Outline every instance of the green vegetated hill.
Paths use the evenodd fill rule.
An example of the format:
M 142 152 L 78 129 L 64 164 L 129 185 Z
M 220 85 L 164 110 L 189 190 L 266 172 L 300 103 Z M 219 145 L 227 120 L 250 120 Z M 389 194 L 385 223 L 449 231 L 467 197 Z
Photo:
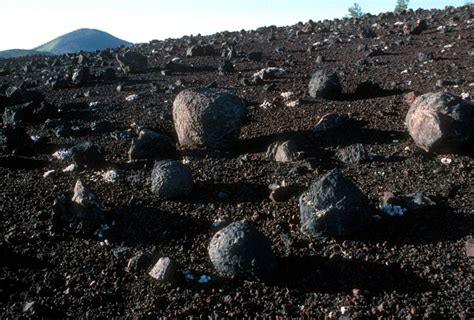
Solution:
M 127 46 L 132 44 L 131 43 L 113 36 L 111 34 L 95 29 L 90 29 L 82 28 L 60 36 L 46 43 L 31 50 L 16 49 L 10 50 L 0 51 L 0 58 L 6 58 L 40 54 L 46 54 L 57 55 L 82 51 L 93 51 L 118 47 L 123 45 Z

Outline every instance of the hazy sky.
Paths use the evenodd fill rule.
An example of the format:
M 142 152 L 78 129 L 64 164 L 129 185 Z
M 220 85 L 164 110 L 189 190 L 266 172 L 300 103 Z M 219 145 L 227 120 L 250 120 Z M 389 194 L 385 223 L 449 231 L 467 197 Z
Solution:
M 396 0 L 323 0 L 154 0 L 0 0 L 0 50 L 15 48 L 29 49 L 40 45 L 56 37 L 79 28 L 95 28 L 105 31 L 130 42 L 147 42 L 153 39 L 161 39 L 179 37 L 188 34 L 211 34 L 219 31 L 230 30 L 252 29 L 267 25 L 290 25 L 301 21 L 327 19 L 346 16 L 348 8 L 355 2 L 359 3 L 364 12 L 377 13 L 393 10 Z M 467 0 L 410 0 L 409 8 L 442 8 L 447 5 L 457 6 L 465 4 Z

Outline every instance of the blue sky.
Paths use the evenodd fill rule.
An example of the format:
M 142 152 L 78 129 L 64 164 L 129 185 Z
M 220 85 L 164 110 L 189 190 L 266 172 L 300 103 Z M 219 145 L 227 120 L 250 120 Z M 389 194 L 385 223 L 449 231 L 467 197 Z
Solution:
M 254 29 L 258 27 L 272 24 L 278 26 L 295 24 L 299 21 L 330 19 L 344 16 L 355 0 L 331 0 L 327 1 L 309 0 L 142 0 L 0 0 L 0 11 L 2 15 L 0 22 L 0 50 L 15 48 L 33 48 L 58 36 L 79 28 L 96 28 L 110 33 L 120 38 L 133 42 L 147 42 L 153 39 L 161 39 L 179 37 L 188 34 L 210 34 L 220 31 L 229 30 Z M 364 12 L 377 13 L 393 10 L 396 0 L 357 0 Z M 465 0 L 411 0 L 408 8 L 442 8 L 447 5 L 458 6 L 469 2 Z

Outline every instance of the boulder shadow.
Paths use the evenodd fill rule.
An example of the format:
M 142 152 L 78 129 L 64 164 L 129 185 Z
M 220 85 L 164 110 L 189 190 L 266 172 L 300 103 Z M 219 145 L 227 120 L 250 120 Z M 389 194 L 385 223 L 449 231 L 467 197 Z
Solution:
M 218 203 L 235 205 L 241 203 L 259 203 L 268 198 L 270 192 L 267 186 L 258 184 L 245 182 L 227 183 L 196 182 L 193 187 L 193 193 L 181 201 L 186 203 L 201 204 Z
M 13 169 L 20 169 L 31 170 L 40 169 L 46 167 L 49 162 L 45 160 L 43 160 L 32 158 L 20 156 L 0 156 L 0 167 L 8 168 Z
M 313 135 L 311 130 L 303 130 L 301 131 L 287 131 L 268 135 L 264 135 L 256 137 L 241 139 L 237 142 L 234 150 L 238 155 L 247 154 L 264 153 L 272 143 L 279 141 L 292 140 L 296 143 L 299 149 L 303 149 L 300 151 L 307 151 L 308 142 L 313 139 Z
M 189 215 L 183 214 L 173 213 L 154 207 L 137 204 L 122 208 L 112 216 L 115 222 L 116 221 L 115 225 L 110 234 L 106 237 L 117 242 L 122 242 L 128 245 L 136 245 L 140 244 L 155 245 L 162 243 L 170 243 L 177 240 L 182 240 L 191 241 L 198 235 L 207 232 L 209 225 L 207 221 L 203 221 Z
M 354 288 L 361 289 L 371 295 L 379 293 L 396 291 L 400 293 L 408 293 L 434 291 L 435 286 L 428 281 L 421 278 L 409 270 L 403 270 L 398 264 L 392 264 L 386 265 L 377 263 L 339 257 L 330 258 L 317 256 L 309 256 L 303 256 L 283 257 L 279 259 L 279 274 L 271 284 L 280 287 L 285 287 L 298 290 L 305 292 L 344 293 L 351 293 Z
M 474 218 L 466 212 L 457 213 L 445 203 L 441 200 L 433 198 L 437 205 L 433 207 L 420 210 L 416 212 L 408 212 L 404 215 L 400 217 L 385 217 L 379 221 L 373 222 L 367 229 L 352 237 L 359 241 L 373 243 L 378 243 L 385 242 L 396 245 L 411 244 L 418 245 L 435 243 L 441 241 L 457 240 L 471 234 L 474 223 Z

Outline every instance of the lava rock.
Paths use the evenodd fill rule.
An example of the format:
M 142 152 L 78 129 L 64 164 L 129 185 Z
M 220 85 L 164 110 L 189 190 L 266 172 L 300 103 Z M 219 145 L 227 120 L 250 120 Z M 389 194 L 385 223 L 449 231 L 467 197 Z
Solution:
M 153 168 L 151 178 L 151 191 L 159 197 L 166 199 L 189 195 L 192 191 L 193 183 L 192 172 L 188 167 L 177 161 L 173 160 L 163 160 L 161 161 L 156 161 Z
M 220 74 L 224 74 L 234 72 L 235 70 L 235 69 L 231 61 L 229 60 L 224 60 L 224 62 L 220 65 L 218 69 Z
M 105 163 L 105 156 L 103 151 L 100 147 L 89 142 L 85 142 L 75 145 L 71 150 L 72 158 L 78 169 L 87 169 L 98 168 Z
M 159 281 L 164 282 L 174 282 L 177 277 L 177 273 L 178 265 L 175 261 L 168 257 L 161 257 L 151 270 L 150 269 L 149 275 L 153 278 Z
M 417 54 L 417 60 L 420 62 L 426 62 L 432 60 L 433 60 L 433 54 L 430 52 L 420 52 L 418 53 Z
M 145 269 L 149 261 L 149 257 L 142 251 L 139 251 L 129 259 L 127 265 L 125 269 L 126 272 L 131 272 L 129 273 L 137 272 L 141 270 Z
M 370 220 L 370 209 L 367 198 L 353 182 L 336 169 L 327 173 L 316 182 L 312 183 L 309 189 L 301 195 L 299 200 L 301 231 L 312 237 L 339 236 L 347 236 L 364 229 Z
M 218 231 L 211 239 L 208 249 L 210 259 L 216 270 L 221 274 L 227 277 L 263 280 L 269 279 L 275 272 L 277 264 L 269 239 L 256 229 L 250 225 L 239 222 L 234 222 L 226 227 Z
M 273 159 L 278 162 L 288 162 L 295 161 L 298 157 L 297 146 L 295 142 L 291 140 L 281 142 L 276 142 L 270 145 L 267 150 L 266 154 L 267 158 Z
M 120 66 L 124 73 L 142 73 L 147 69 L 148 65 L 148 58 L 144 55 L 138 52 L 134 51 L 128 51 L 123 54 L 116 54 L 116 58 Z
M 71 80 L 74 85 L 79 85 L 83 84 L 89 79 L 90 75 L 90 73 L 89 68 L 85 67 L 80 67 L 82 68 L 75 69 L 73 74 Z
M 116 73 L 114 69 L 112 68 L 106 68 L 101 70 L 100 70 L 96 73 L 96 77 L 100 80 L 103 81 L 112 81 L 116 79 Z
M 356 163 L 360 162 L 367 161 L 369 156 L 367 151 L 364 145 L 362 144 L 355 144 L 339 149 L 336 153 L 336 159 L 346 164 Z
M 337 74 L 335 71 L 327 70 L 318 70 L 313 74 L 309 83 L 309 93 L 312 98 L 319 97 L 328 99 L 329 98 L 335 98 L 341 95 L 342 91 L 341 85 Z
M 0 129 L 0 149 L 2 153 L 9 153 L 13 152 L 18 155 L 22 155 L 30 154 L 34 147 L 34 142 L 23 128 L 7 125 Z
M 377 35 L 373 29 L 371 27 L 367 26 L 364 26 L 360 28 L 359 38 L 364 39 L 374 38 L 378 36 Z
M 437 204 L 433 201 L 427 196 L 422 192 L 419 191 L 414 193 L 405 195 L 400 198 L 403 207 L 410 211 L 414 211 L 419 210 L 436 205 Z
M 208 44 L 204 45 L 195 45 L 188 48 L 186 52 L 186 56 L 188 57 L 207 56 L 211 56 L 216 55 L 218 54 L 212 45 Z
M 6 107 L 2 116 L 2 118 L 4 125 L 12 125 L 21 123 L 25 122 L 29 122 L 32 120 L 34 111 L 35 111 L 35 106 L 33 102 L 27 102 L 22 104 Z
M 472 144 L 474 137 L 474 104 L 470 102 L 452 94 L 451 93 L 428 93 L 417 97 L 410 107 L 406 117 L 406 123 L 409 133 L 418 147 L 428 152 L 443 153 L 461 151 L 462 147 L 466 146 L 472 149 Z
M 318 122 L 315 126 L 312 131 L 316 134 L 320 134 L 333 130 L 338 129 L 347 124 L 349 120 L 349 116 L 345 114 L 330 113 L 325 115 L 318 121 Z
M 157 160 L 162 159 L 168 159 L 175 154 L 176 150 L 170 139 L 166 136 L 162 134 L 146 129 L 141 130 L 137 139 L 133 139 L 131 146 L 128 153 L 130 160 L 139 159 Z
M 263 56 L 263 52 L 259 51 L 252 51 L 247 54 L 247 59 L 251 61 L 260 62 L 262 60 Z
M 90 235 L 104 222 L 104 210 L 100 201 L 97 195 L 88 188 L 81 180 L 77 180 L 74 189 L 74 195 L 71 200 L 66 199 L 66 195 L 62 195 L 54 200 L 52 219 L 53 227 L 57 230 L 68 230 L 75 233 Z
M 184 147 L 205 147 L 213 149 L 221 149 L 230 148 L 238 139 L 240 132 L 241 126 L 246 114 L 246 107 L 243 101 L 235 95 L 224 90 L 213 88 L 201 88 L 199 89 L 187 89 L 179 93 L 173 104 L 173 118 L 175 127 L 180 145 Z

